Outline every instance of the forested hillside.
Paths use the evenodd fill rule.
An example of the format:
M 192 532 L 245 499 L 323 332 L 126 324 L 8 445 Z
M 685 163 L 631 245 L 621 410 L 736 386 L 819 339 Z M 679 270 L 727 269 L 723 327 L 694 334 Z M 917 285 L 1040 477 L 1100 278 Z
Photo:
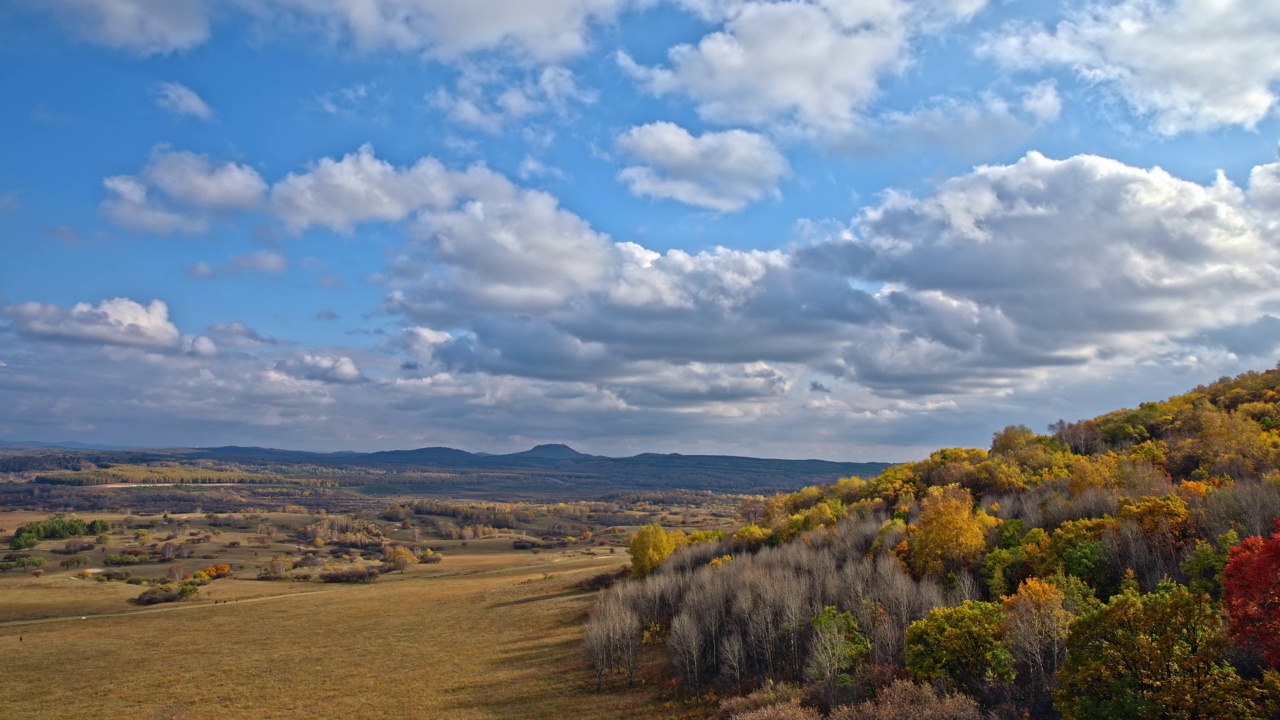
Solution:
M 629 681 L 637 665 L 660 648 L 670 677 L 689 694 L 734 696 L 720 704 L 722 717 L 755 720 L 774 718 L 1053 718 L 1280 718 L 1280 369 L 1228 378 L 1179 396 L 1079 422 L 1054 424 L 1045 435 L 1017 425 L 995 432 L 989 449 L 946 449 L 867 479 L 854 478 L 745 502 L 738 513 L 743 526 L 729 538 L 691 537 L 649 526 L 633 538 L 633 576 L 602 595 L 585 629 L 584 655 L 604 687 Z

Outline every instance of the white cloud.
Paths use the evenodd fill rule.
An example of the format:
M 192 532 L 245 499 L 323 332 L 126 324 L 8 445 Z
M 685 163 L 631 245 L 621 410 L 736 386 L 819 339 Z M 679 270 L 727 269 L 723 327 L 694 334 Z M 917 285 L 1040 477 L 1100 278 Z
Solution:
M 184 338 L 185 351 L 189 354 L 201 357 L 214 357 L 217 353 L 217 345 L 213 340 L 205 336 L 196 336 L 188 338 Z
M 948 25 L 966 21 L 987 5 L 987 0 L 959 0 L 943 2 L 911 2 L 907 0 L 877 0 L 855 3 L 826 0 L 776 2 L 769 0 L 676 0 L 678 4 L 721 26 L 694 44 L 681 44 L 669 49 L 667 66 L 644 67 L 622 51 L 616 56 L 623 69 L 654 95 L 684 94 L 693 100 L 702 119 L 723 124 L 764 126 L 821 137 L 848 136 L 878 98 L 883 77 L 905 70 L 913 61 L 911 43 L 918 37 L 943 31 Z
M 313 354 L 305 354 L 298 358 L 281 362 L 277 365 L 277 369 L 292 376 L 309 380 L 336 383 L 356 383 L 365 380 L 364 375 L 350 357 Z
M 385 49 L 410 52 L 424 51 L 438 58 L 453 59 L 472 52 L 503 49 L 537 61 L 553 61 L 581 54 L 588 47 L 588 34 L 592 24 L 610 21 L 625 4 L 625 0 L 472 0 L 460 3 L 453 0 L 257 0 L 250 4 L 264 17 L 286 15 L 296 22 L 313 23 L 337 42 L 348 42 L 364 52 Z
M 189 207 L 212 210 L 252 209 L 262 202 L 267 186 L 259 174 L 249 166 L 228 162 L 215 165 L 208 157 L 185 151 L 172 151 L 160 149 L 155 152 L 141 176 L 148 184 L 160 190 L 170 198 Z
M 109 344 L 166 347 L 175 345 L 180 337 L 179 331 L 169 318 L 167 304 L 160 300 L 153 300 L 145 306 L 126 297 L 100 301 L 96 307 L 86 303 L 78 303 L 68 309 L 53 305 L 29 302 L 11 307 L 5 311 L 18 331 L 35 337 L 96 342 Z
M 228 162 L 216 165 L 206 157 L 188 152 L 156 148 L 148 164 L 138 176 L 119 175 L 106 178 L 103 183 L 109 195 L 102 205 L 105 214 L 121 226 L 134 231 L 161 234 L 183 233 L 198 234 L 206 231 L 211 214 L 254 208 L 261 203 L 267 186 L 255 170 L 247 166 Z M 152 191 L 159 190 L 159 198 Z
M 999 394 L 1035 386 L 1051 373 L 1117 361 L 1152 362 L 1208 329 L 1256 321 L 1280 300 L 1280 253 L 1267 238 L 1272 217 L 1269 171 L 1260 168 L 1247 192 L 1223 178 L 1208 186 L 1089 155 L 1053 161 L 1033 152 L 1014 164 L 987 166 L 948 181 L 922 200 L 892 192 L 845 227 L 814 226 L 816 239 L 787 253 L 719 249 L 712 253 L 654 252 L 633 243 L 611 242 L 541 195 L 510 191 L 514 204 L 492 215 L 487 200 L 474 209 L 424 213 L 425 241 L 408 260 L 417 270 L 396 275 L 385 309 L 424 324 L 465 330 L 431 345 L 430 359 L 448 371 L 553 379 L 592 380 L 656 397 L 656 379 L 694 362 L 725 369 L 737 363 L 769 362 L 794 379 L 800 367 L 887 395 Z
M 91 42 L 132 52 L 141 55 L 165 54 L 188 49 L 202 44 L 209 37 L 210 25 L 206 0 L 41 0 L 42 8 L 56 13 L 83 38 Z
M 189 88 L 177 82 L 160 82 L 151 89 L 157 106 L 175 115 L 189 115 L 205 120 L 213 119 L 213 111 L 198 94 Z
M 1280 35 L 1280 5 L 1248 0 L 1172 0 L 1168 2 L 1126 0 L 1113 4 L 1091 3 L 1051 29 L 1036 25 L 1011 26 L 988 38 L 979 50 L 1011 68 L 1068 67 L 1084 80 L 1114 88 L 1137 113 L 1150 117 L 1155 131 L 1169 135 L 1235 125 L 1252 128 L 1274 111 L 1278 100 L 1272 86 L 1280 79 L 1280 54 L 1275 53 L 1275 38 Z
M 623 67 L 657 96 L 679 91 L 696 101 L 700 117 L 716 122 L 757 124 L 794 123 L 823 131 L 847 128 L 878 93 L 880 76 L 902 66 L 908 46 L 909 31 L 905 3 L 886 1 L 873 3 L 841 4 L 822 2 L 755 2 L 736 4 L 722 30 L 702 38 L 697 45 L 680 45 L 669 50 L 670 67 L 647 68 L 638 66 L 626 55 L 619 56 Z
M 1024 90 L 1020 99 L 1013 100 L 989 90 L 974 97 L 943 96 L 931 98 L 925 103 L 906 111 L 888 111 L 860 122 L 848 131 L 831 137 L 831 147 L 847 152 L 867 155 L 912 152 L 918 149 L 941 150 L 976 160 L 983 159 L 1000 150 L 1017 147 L 1031 137 L 1035 130 L 1053 119 L 1050 115 L 1056 91 L 1038 86 Z
M 573 104 L 589 104 L 595 102 L 596 95 L 578 86 L 572 72 L 560 66 L 550 66 L 529 74 L 521 80 L 493 71 L 487 72 L 473 66 L 465 69 L 453 93 L 442 88 L 429 97 L 431 104 L 443 111 L 452 121 L 491 133 L 496 133 L 506 124 L 551 111 L 563 116 Z
M 431 261 L 447 265 L 454 270 L 448 277 L 432 279 L 441 295 L 452 298 L 462 306 L 475 305 L 531 311 L 557 305 L 581 288 L 594 286 L 604 274 L 610 246 L 608 238 L 594 231 L 583 219 L 560 208 L 556 199 L 547 193 L 519 188 L 500 176 L 490 174 L 463 194 L 458 207 L 424 212 L 410 231 L 418 247 Z
M 201 218 L 191 216 L 166 208 L 149 195 L 148 186 L 135 177 L 129 176 L 114 176 L 103 179 L 103 184 L 108 194 L 102 205 L 103 212 L 117 224 L 132 231 L 166 235 L 176 233 L 196 234 L 203 233 L 207 228 L 207 222 Z
M 304 173 L 290 173 L 271 189 L 271 208 L 292 232 L 299 232 L 313 226 L 321 226 L 347 233 L 358 223 L 369 221 L 397 222 L 423 206 L 448 207 L 455 201 L 456 186 L 481 181 L 489 172 L 478 167 L 464 174 L 450 173 L 435 158 L 423 158 L 411 167 L 397 168 L 375 157 L 372 147 L 367 144 L 338 160 L 325 157 Z
M 612 21 L 628 0 L 470 0 L 464 3 L 453 0 L 239 0 L 234 3 L 217 3 L 206 0 L 41 0 L 40 4 L 88 41 L 142 55 L 164 54 L 194 48 L 209 39 L 213 12 L 243 11 L 265 24 L 267 33 L 278 34 L 286 29 L 311 28 L 337 43 L 349 44 L 362 51 L 422 52 L 450 61 L 473 52 L 500 50 L 537 61 L 550 62 L 580 55 L 588 48 L 591 26 Z
M 1062 109 L 1062 101 L 1056 87 L 1056 82 L 1052 80 L 1045 80 L 1027 90 L 1022 99 L 1021 108 L 1039 123 L 1047 123 L 1057 119 Z
M 789 164 L 771 141 L 761 135 L 740 130 L 704 134 L 696 138 L 677 124 L 659 122 L 631 128 L 616 139 L 618 149 L 641 164 L 627 167 L 617 175 L 635 196 L 673 199 L 680 202 L 721 212 L 734 212 L 767 195 L 778 195 L 777 182 L 789 173 Z

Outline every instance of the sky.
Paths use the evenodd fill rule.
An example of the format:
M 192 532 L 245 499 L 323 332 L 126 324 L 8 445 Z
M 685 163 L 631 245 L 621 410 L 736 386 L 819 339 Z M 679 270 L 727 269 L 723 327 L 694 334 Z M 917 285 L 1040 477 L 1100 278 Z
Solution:
M 0 439 L 166 446 L 251 445 L 326 451 L 444 446 L 499 453 L 557 441 L 597 455 L 675 452 L 867 461 L 911 461 L 941 446 L 988 446 L 992 432 L 1010 424 L 1044 427 L 1170 396 L 1226 375 L 1275 367 L 1280 343 L 1280 3 L 1251 0 L 788 0 L 13 0 L 0 14 Z

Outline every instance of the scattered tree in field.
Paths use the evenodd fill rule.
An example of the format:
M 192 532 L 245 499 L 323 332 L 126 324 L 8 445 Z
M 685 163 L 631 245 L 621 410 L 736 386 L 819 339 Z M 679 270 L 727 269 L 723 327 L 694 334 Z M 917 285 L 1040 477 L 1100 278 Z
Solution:
M 397 546 L 388 550 L 384 555 L 383 562 L 388 568 L 402 573 L 411 566 L 418 564 L 418 557 L 408 548 L 401 546 Z
M 642 526 L 631 539 L 630 546 L 633 574 L 637 577 L 642 577 L 653 570 L 676 549 L 686 544 L 686 537 L 682 531 L 665 531 L 659 523 Z
M 110 526 L 103 520 L 94 520 L 87 523 L 73 515 L 57 514 L 46 520 L 29 523 L 18 527 L 10 541 L 10 547 L 15 550 L 30 549 L 45 539 L 64 539 L 105 532 Z
M 259 579 L 268 580 L 275 580 L 282 579 L 292 569 L 293 563 L 292 559 L 288 555 L 282 554 L 277 554 L 260 569 L 259 574 Z
M 205 567 L 201 571 L 211 579 L 217 579 L 230 576 L 232 571 L 229 564 L 220 563 Z
M 1207 594 L 1178 586 L 1166 586 L 1142 596 L 1131 582 L 1104 607 L 1073 622 L 1067 644 L 1067 657 L 1060 671 L 1055 706 L 1066 720 L 1195 718 L 1201 720 L 1254 718 L 1256 712 L 1244 683 L 1221 655 L 1226 643 L 1220 617 Z
M 1249 537 L 1231 549 L 1224 573 L 1225 604 L 1231 635 L 1239 642 L 1258 651 L 1267 663 L 1274 667 L 1280 667 L 1280 520 L 1276 520 L 1275 530 L 1268 540 L 1258 536 Z

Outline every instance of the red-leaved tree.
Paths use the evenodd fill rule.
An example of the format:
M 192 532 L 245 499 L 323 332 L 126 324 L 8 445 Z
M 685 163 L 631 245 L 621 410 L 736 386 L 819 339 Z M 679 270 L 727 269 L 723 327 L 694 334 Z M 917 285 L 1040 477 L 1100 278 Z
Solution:
M 1254 535 L 1231 548 L 1224 574 L 1224 597 L 1231 635 L 1240 643 L 1258 651 L 1266 662 L 1274 667 L 1280 667 L 1280 520 L 1276 520 L 1276 530 L 1268 540 Z

